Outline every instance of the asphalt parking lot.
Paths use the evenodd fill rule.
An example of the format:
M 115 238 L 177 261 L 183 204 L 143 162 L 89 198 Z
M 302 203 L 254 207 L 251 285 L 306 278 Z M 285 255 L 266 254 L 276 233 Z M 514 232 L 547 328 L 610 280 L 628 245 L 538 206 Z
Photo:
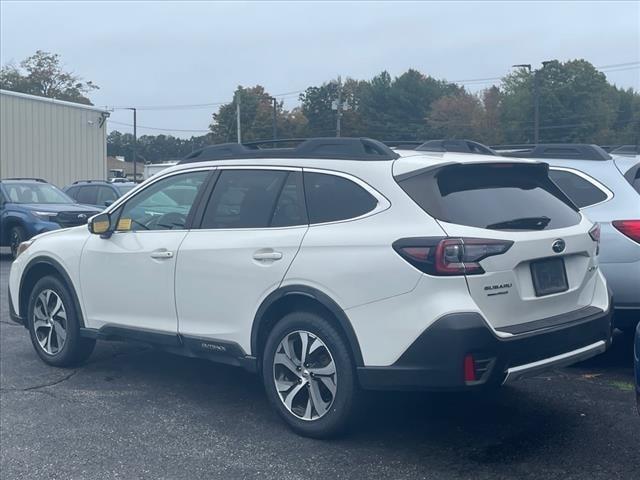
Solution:
M 257 378 L 238 369 L 161 353 L 144 345 L 100 342 L 87 365 L 72 371 L 47 367 L 36 357 L 25 329 L 11 322 L 8 315 L 7 280 L 10 262 L 5 254 L 0 257 L 0 478 L 5 479 L 222 478 L 226 479 L 379 478 L 405 479 L 510 478 L 640 479 L 640 418 L 636 412 L 633 389 L 631 338 L 619 334 L 610 352 L 582 364 L 523 381 L 490 395 L 403 393 L 367 393 L 360 422 L 347 437 L 329 442 L 301 438 L 290 432 L 269 407 Z

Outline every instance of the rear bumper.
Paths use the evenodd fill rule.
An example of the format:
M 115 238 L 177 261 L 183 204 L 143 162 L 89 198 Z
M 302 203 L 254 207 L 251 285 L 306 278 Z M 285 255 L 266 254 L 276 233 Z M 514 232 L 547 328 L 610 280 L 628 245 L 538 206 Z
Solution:
M 393 365 L 382 367 L 358 367 L 358 376 L 361 386 L 367 389 L 410 390 L 471 390 L 493 385 L 498 385 L 558 367 L 581 361 L 605 351 L 611 343 L 611 313 L 591 306 L 556 319 L 553 325 L 545 321 L 533 322 L 530 330 L 508 337 L 498 337 L 478 312 L 468 312 L 445 315 L 424 331 Z M 465 381 L 464 364 L 466 355 L 473 355 L 476 378 L 472 381 Z

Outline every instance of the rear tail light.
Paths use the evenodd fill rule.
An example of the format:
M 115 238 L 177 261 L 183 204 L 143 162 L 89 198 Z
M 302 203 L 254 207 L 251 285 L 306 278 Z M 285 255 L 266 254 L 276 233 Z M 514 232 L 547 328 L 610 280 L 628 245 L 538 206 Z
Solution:
M 427 237 L 425 238 L 409 238 L 396 241 L 393 246 L 397 253 L 412 265 L 427 274 L 440 276 L 481 274 L 485 272 L 479 262 L 488 257 L 505 253 L 514 242 L 502 240 L 470 238 L 453 238 Z
M 634 241 L 640 244 L 640 220 L 621 220 L 617 221 L 612 221 L 613 226 L 625 235 Z

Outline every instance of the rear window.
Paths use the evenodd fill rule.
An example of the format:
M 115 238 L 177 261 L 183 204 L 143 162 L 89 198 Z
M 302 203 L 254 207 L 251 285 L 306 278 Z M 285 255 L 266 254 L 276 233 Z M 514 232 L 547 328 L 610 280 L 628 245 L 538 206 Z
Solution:
M 562 191 L 548 178 L 546 165 L 485 164 L 483 165 L 460 165 L 448 166 L 436 171 L 430 171 L 407 177 L 398 181 L 400 186 L 418 205 L 433 217 L 451 223 L 496 230 L 538 230 L 562 228 L 577 224 L 580 220 L 580 216 L 575 207 Z
M 588 180 L 570 172 L 559 170 L 550 170 L 549 175 L 551 178 L 560 188 L 579 208 L 583 208 L 589 206 L 599 203 L 607 199 L 607 194 Z

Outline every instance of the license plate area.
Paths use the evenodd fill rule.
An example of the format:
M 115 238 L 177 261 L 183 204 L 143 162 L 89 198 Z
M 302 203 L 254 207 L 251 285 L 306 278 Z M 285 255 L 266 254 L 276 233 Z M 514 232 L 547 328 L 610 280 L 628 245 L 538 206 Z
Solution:
M 536 296 L 539 297 L 562 292 L 568 290 L 568 284 L 564 260 L 561 258 L 550 258 L 531 262 L 530 265 L 532 279 Z

